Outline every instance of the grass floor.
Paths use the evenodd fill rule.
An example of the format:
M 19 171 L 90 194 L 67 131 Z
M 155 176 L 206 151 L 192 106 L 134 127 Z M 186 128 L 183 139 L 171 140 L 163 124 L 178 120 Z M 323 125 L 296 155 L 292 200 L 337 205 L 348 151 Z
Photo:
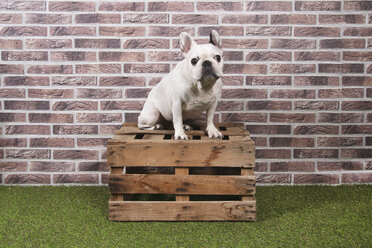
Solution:
M 82 187 L 78 186 L 66 187 L 0 187 L 0 247 L 287 247 L 372 247 L 372 185 L 360 185 L 358 186 L 340 186 L 336 187 L 324 186 L 285 186 L 257 187 L 257 199 L 258 221 L 254 223 L 250 222 L 113 222 L 108 221 L 108 187 Z

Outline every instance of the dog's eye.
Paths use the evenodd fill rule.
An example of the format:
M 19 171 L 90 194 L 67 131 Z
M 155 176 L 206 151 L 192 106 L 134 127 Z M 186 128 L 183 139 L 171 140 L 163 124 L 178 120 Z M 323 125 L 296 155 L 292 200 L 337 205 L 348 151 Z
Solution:
M 192 66 L 193 65 L 196 65 L 198 61 L 196 58 L 193 58 L 191 61 Z
M 217 62 L 220 62 L 221 60 L 221 56 L 220 55 L 216 55 L 215 58 Z

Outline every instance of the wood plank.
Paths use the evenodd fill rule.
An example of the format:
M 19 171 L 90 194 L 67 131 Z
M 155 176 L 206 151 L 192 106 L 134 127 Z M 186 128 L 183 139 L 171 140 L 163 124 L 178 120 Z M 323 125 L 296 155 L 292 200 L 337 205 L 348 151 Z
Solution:
M 123 193 L 122 195 L 121 193 L 109 192 L 112 194 L 110 196 L 110 200 L 115 201 L 123 201 L 124 199 Z M 112 167 L 111 169 L 111 173 L 110 177 L 112 175 L 116 175 L 121 176 L 123 173 L 124 168 L 122 167 Z
M 185 181 L 181 180 L 186 176 L 189 175 L 189 168 L 175 168 L 175 175 L 177 175 L 173 177 L 178 178 L 175 180 L 179 183 L 181 182 L 182 185 L 185 185 Z M 176 188 L 170 188 L 173 193 L 169 193 L 169 194 L 173 194 L 177 193 L 176 197 L 176 201 L 189 201 L 189 195 L 181 195 L 186 192 L 179 192 L 181 191 L 185 191 L 184 188 L 180 187 Z M 160 182 L 169 182 L 169 177 L 167 177 Z M 165 186 L 168 187 L 168 185 Z M 185 177 L 188 178 L 190 177 Z M 163 188 L 162 186 L 161 188 Z
M 134 194 L 155 194 L 204 195 L 251 195 L 255 194 L 255 176 L 242 176 L 238 175 L 230 176 L 204 175 L 186 175 L 177 174 L 177 169 L 184 169 L 182 168 L 176 168 L 176 175 L 137 174 L 110 175 L 109 180 L 109 189 L 111 193 Z
M 235 142 L 228 145 L 221 142 L 221 144 L 197 143 L 190 144 L 181 142 L 165 143 L 162 141 L 157 142 L 153 141 L 144 143 L 126 143 L 122 145 L 108 145 L 107 164 L 112 167 L 135 166 L 156 166 L 193 167 L 245 167 L 249 168 L 254 167 L 254 147 L 244 142 Z
M 109 219 L 113 221 L 255 221 L 256 217 L 256 201 L 219 201 L 199 202 L 195 201 L 175 202 L 155 202 L 133 201 L 131 202 L 109 201 Z

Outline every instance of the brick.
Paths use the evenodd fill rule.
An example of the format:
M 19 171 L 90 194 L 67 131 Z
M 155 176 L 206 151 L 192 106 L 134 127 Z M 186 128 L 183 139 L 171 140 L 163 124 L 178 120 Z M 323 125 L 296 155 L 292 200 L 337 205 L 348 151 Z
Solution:
M 179 26 L 181 27 L 175 26 L 149 26 L 148 29 L 148 35 L 150 36 L 169 37 L 177 37 L 177 39 L 182 32 L 186 32 L 190 34 L 192 36 L 194 36 L 194 29 L 193 27 L 185 26 Z
M 343 63 L 345 64 L 318 64 L 319 72 L 322 73 L 363 73 L 364 71 L 364 65 L 362 64 L 349 64 Z
M 238 2 L 198 2 L 197 5 L 197 10 L 200 11 L 241 11 L 243 10 L 243 6 L 242 3 Z
M 341 1 L 309 1 L 311 2 L 303 1 L 296 1 L 295 4 L 295 10 L 298 11 L 340 11 L 341 9 Z
M 293 113 L 270 113 L 270 122 L 274 122 L 293 123 L 311 123 L 315 122 L 315 114 L 311 114 Z
M 370 27 L 346 27 L 345 26 L 343 35 L 346 36 L 359 36 L 357 37 L 363 36 L 367 37 L 368 36 L 372 36 L 372 28 Z
M 258 174 L 256 178 L 256 182 L 260 184 L 287 184 L 291 183 L 291 175 L 289 174 Z
M 75 47 L 78 48 L 99 48 L 97 49 L 106 48 L 120 48 L 120 39 L 75 39 Z
M 262 51 L 258 52 L 248 52 L 246 58 L 247 61 L 291 61 L 291 56 L 292 58 L 291 52 L 272 51 L 268 51 L 260 52 Z
M 0 113 L 0 122 L 25 122 L 26 120 L 26 115 L 23 113 Z
M 314 172 L 315 170 L 315 166 L 313 162 L 274 162 L 270 163 L 270 171 L 275 172 Z
M 10 175 L 6 175 L 4 180 L 4 184 L 50 184 L 50 175 L 44 174 L 8 174 Z
M 76 14 L 75 17 L 75 22 L 78 23 L 101 23 L 106 24 L 111 23 L 115 24 L 116 23 L 121 23 L 121 15 L 119 14 L 106 14 L 98 13 L 94 13 L 92 14 Z
M 126 24 L 151 24 L 165 24 L 169 23 L 170 17 L 169 19 L 169 14 L 127 14 L 123 15 L 123 23 Z
M 362 168 L 363 166 L 361 162 L 319 162 L 317 166 L 318 170 L 321 171 L 335 171 L 354 170 L 362 170 Z
M 261 100 L 259 101 L 248 101 L 246 107 L 247 110 L 291 110 L 292 108 L 292 103 L 289 101 L 275 101 Z
M 0 14 L 0 23 L 3 24 L 21 24 L 22 22 L 22 14 Z
M 50 108 L 49 101 L 23 101 L 11 100 L 7 101 L 8 100 L 4 101 L 4 109 L 7 110 L 49 110 Z
M 367 73 L 371 74 L 372 72 L 372 65 L 369 65 L 366 70 L 366 74 Z
M 29 122 L 32 123 L 73 123 L 73 115 L 71 114 L 61 114 L 41 113 L 29 113 Z
M 363 144 L 363 139 L 361 138 L 350 138 L 330 137 L 320 137 L 317 139 L 317 143 L 318 147 L 337 147 L 356 146 L 362 146 Z
M 319 89 L 318 92 L 318 97 L 321 98 L 363 98 L 364 96 L 364 90 L 359 88 L 343 88 L 341 89 Z
M 27 162 L 0 162 L 0 172 L 18 172 L 27 171 Z
M 248 26 L 246 29 L 246 35 L 251 36 L 290 36 L 292 31 L 291 27 L 283 26 Z
M 342 174 L 342 183 L 371 183 L 372 181 L 372 173 L 350 173 L 346 174 Z
M 73 98 L 74 94 L 74 93 L 73 89 L 28 89 L 28 97 L 31 98 L 40 98 L 49 99 L 68 98 Z
M 315 73 L 315 69 L 316 71 L 315 65 L 311 64 L 271 64 L 270 67 L 270 73 L 281 74 L 294 74 L 311 73 Z
M 283 137 L 277 138 L 278 137 L 273 137 L 269 139 L 271 148 L 272 147 L 314 147 L 314 139 L 312 138 L 287 138 Z
M 145 36 L 146 27 L 136 27 L 128 26 L 114 27 L 104 26 L 100 26 L 99 29 L 99 35 L 102 36 L 117 36 L 122 37 Z
M 47 52 L 25 51 L 3 51 L 1 56 L 3 61 L 47 61 L 48 59 L 48 54 Z
M 357 48 L 365 48 L 365 40 L 363 39 L 324 39 L 319 41 L 319 45 L 321 49 L 331 49 L 350 48 L 350 49 Z
M 342 126 L 342 134 L 372 134 L 372 125 L 345 125 L 347 126 Z
M 179 52 L 157 51 L 149 51 L 147 55 L 148 59 L 148 61 L 160 62 L 175 61 L 181 61 L 184 59 L 183 55 Z M 224 55 L 224 59 L 225 61 L 229 60 L 227 58 L 229 54 L 229 52 L 225 52 Z M 242 52 L 241 55 L 242 57 Z
M 126 98 L 147 98 L 148 95 L 151 90 L 152 89 L 144 88 L 146 89 L 140 88 L 136 89 L 127 89 L 125 92 Z
M 271 24 L 316 24 L 316 15 L 312 15 L 294 14 L 278 14 L 276 15 L 271 15 Z
M 318 122 L 322 122 L 339 123 L 353 123 L 364 122 L 364 114 L 356 113 L 319 113 L 318 116 Z
M 247 76 L 246 79 L 246 85 L 253 86 L 266 86 L 264 85 L 273 86 L 290 86 L 291 84 L 291 77 L 287 76 Z
M 366 144 L 365 142 L 366 146 L 372 146 L 372 137 L 367 137 L 365 138 L 366 142 Z
M 0 138 L 0 147 L 26 147 L 27 145 L 27 141 L 26 139 L 16 138 Z M 1 162 L 0 164 L 0 172 L 1 170 Z
M 319 15 L 319 23 L 322 24 L 364 24 L 365 22 L 365 17 L 362 15 L 358 15 L 352 14 L 350 15 Z
M 243 111 L 244 109 L 244 105 L 243 101 L 219 101 L 217 105 L 216 111 Z
M 267 122 L 267 114 L 257 113 L 223 113 L 222 116 L 222 121 L 225 122 L 258 122 L 262 123 Z
M 27 69 L 27 73 L 34 74 L 72 74 L 72 66 L 70 65 L 29 65 Z
M 119 64 L 77 64 L 76 63 L 75 68 L 76 73 L 81 74 L 101 74 L 99 73 L 108 74 L 116 74 L 121 72 L 121 65 Z
M 77 146 L 80 147 L 107 147 L 107 141 L 110 139 L 108 138 L 77 138 Z
M 173 1 L 170 1 L 166 2 L 149 2 L 148 5 L 148 11 L 153 12 L 171 12 L 169 11 L 175 12 L 173 11 L 180 12 L 193 12 L 194 10 L 194 3 L 192 2 L 181 2 Z
M 99 113 L 77 113 L 76 116 L 76 122 L 79 123 L 107 123 L 118 122 L 122 122 L 122 114 L 120 113 L 103 113 L 105 114 Z
M 291 132 L 291 126 L 289 125 L 246 125 L 247 129 L 250 133 L 251 134 L 260 134 L 273 135 L 277 135 L 290 134 Z
M 284 98 L 289 99 L 294 98 L 311 99 L 315 98 L 315 90 L 292 90 L 288 89 L 284 90 L 282 89 L 279 89 L 275 90 L 271 90 L 270 95 L 271 98 Z
M 22 65 L 16 65 L 4 64 L 0 64 L 0 74 L 23 74 L 24 72 L 24 66 Z
M 175 24 L 218 24 L 218 15 L 195 14 L 175 14 L 173 15 L 172 16 L 172 23 Z
M 28 134 L 49 135 L 50 133 L 50 128 L 49 126 L 41 125 L 8 125 L 4 127 L 5 134 L 9 135 Z
M 239 98 L 247 98 L 254 99 L 267 98 L 267 94 L 266 90 L 258 89 L 248 89 L 243 88 L 239 89 L 223 89 L 221 94 L 222 98 L 230 98 L 234 99 Z
M 3 89 L 0 88 L 0 98 L 25 98 L 25 90 L 21 89 L 1 88 Z
M 268 40 L 264 39 L 222 39 L 222 47 L 226 49 L 228 48 L 237 49 L 261 49 L 268 48 Z
M 50 150 L 46 149 L 7 149 L 6 152 L 6 158 L 9 159 L 50 159 Z
M 297 159 L 298 158 L 338 158 L 338 149 L 294 149 L 294 152 L 293 157 Z
M 291 151 L 290 150 L 282 149 L 256 149 L 256 159 L 290 159 L 291 155 Z
M 78 184 L 98 184 L 99 181 L 98 176 L 97 174 L 80 174 L 82 175 L 76 174 L 64 174 L 58 175 L 60 174 L 54 174 L 53 177 L 53 183 L 58 184 L 71 184 L 69 183 Z
M 322 135 L 327 134 L 334 135 L 339 134 L 339 128 L 338 126 L 328 125 L 299 125 L 294 128 L 293 134 L 296 135 Z
M 101 110 L 135 110 L 139 111 L 142 110 L 143 104 L 143 102 L 135 101 L 102 101 L 101 104 Z
M 239 15 L 235 14 L 231 14 L 229 15 L 224 15 L 222 18 L 222 23 L 225 24 L 267 24 L 268 20 L 268 19 L 267 15 L 262 15 L 242 14 Z
M 75 164 L 72 162 L 66 162 L 38 161 L 31 161 L 30 164 L 30 171 L 49 172 L 71 172 L 75 171 Z
M 79 11 L 94 12 L 95 10 L 95 6 L 96 6 L 95 2 L 87 2 L 77 1 L 79 2 L 73 1 L 75 2 L 67 1 L 53 1 L 49 2 L 49 11 L 58 11 L 62 12 L 69 11 Z
M 367 97 L 370 97 L 368 98 L 372 97 L 372 89 L 371 88 L 367 88 Z
M 342 110 L 345 111 L 368 111 L 372 109 L 372 101 L 343 101 L 342 104 Z
M 8 26 L 4 27 L 0 27 L 0 36 L 16 37 L 23 36 L 47 36 L 47 27 L 33 26 Z
M 74 139 L 72 138 L 30 138 L 30 147 L 47 147 L 45 148 L 54 147 L 74 147 Z
M 344 10 L 364 11 L 372 10 L 372 3 L 369 1 L 345 1 L 344 4 Z
M 76 96 L 76 98 L 80 98 L 97 99 L 116 98 L 122 98 L 122 90 L 120 89 L 91 89 L 83 88 L 81 89 L 77 89 Z
M 87 101 L 57 101 L 53 103 L 52 110 L 55 111 L 72 111 L 91 110 L 98 110 L 98 104 L 97 102 Z
M 121 11 L 119 12 L 126 11 L 144 11 L 145 9 L 145 3 L 141 2 L 129 2 L 125 1 L 127 2 L 100 2 L 99 7 L 98 6 L 99 11 Z
M 53 125 L 53 134 L 61 135 L 68 134 L 85 135 L 98 134 L 98 126 L 96 125 Z
M 343 60 L 348 61 L 372 61 L 372 52 L 352 52 L 344 51 L 343 54 Z
M 25 47 L 28 49 L 55 49 L 72 48 L 72 43 L 71 39 L 26 39 L 25 42 Z
M 340 28 L 338 27 L 294 27 L 294 36 L 299 37 L 339 37 L 340 35 Z
M 294 184 L 338 184 L 339 182 L 339 175 L 335 174 L 295 174 L 294 177 Z
M 124 67 L 124 72 L 127 73 L 168 73 L 170 72 L 170 68 L 169 64 L 125 64 Z
M 244 81 L 244 80 L 243 76 L 223 76 L 222 79 L 224 85 L 229 86 L 242 86 Z M 150 83 L 149 84 L 150 86 Z
M 320 76 L 295 76 L 294 79 L 294 84 L 297 86 L 338 86 L 340 85 L 338 77 Z
M 97 85 L 97 77 L 91 76 L 55 76 L 57 77 L 52 77 L 52 85 L 65 86 L 93 86 Z
M 61 52 L 51 52 L 51 61 L 92 61 L 96 61 L 96 52 L 90 52 L 72 51 L 65 51 Z
M 244 27 L 238 26 L 205 26 L 207 27 L 202 27 L 198 28 L 198 32 L 199 36 L 209 36 L 212 30 L 216 30 L 220 35 L 221 36 L 244 36 Z M 209 42 L 207 41 L 209 40 L 205 40 L 205 43 Z M 202 42 L 197 42 L 200 43 Z
M 54 159 L 63 160 L 98 160 L 98 151 L 94 150 L 78 150 L 74 149 L 76 150 L 54 150 L 53 153 L 53 157 Z
M 69 14 L 40 14 L 32 13 L 28 14 L 29 13 L 25 14 L 25 23 L 30 24 L 68 24 L 72 23 L 72 16 Z
M 100 134 L 107 135 L 113 135 L 115 131 L 119 130 L 122 125 L 101 125 L 100 128 Z M 137 121 L 137 118 L 139 114 L 139 112 L 136 118 L 131 121 L 129 121 L 126 117 L 125 119 L 126 121 L 131 122 Z M 126 113 L 125 115 L 131 114 L 131 115 L 134 113 Z
M 53 36 L 95 36 L 96 34 L 96 27 L 92 26 L 51 26 L 50 29 L 50 35 Z
M 146 78 L 144 77 L 126 77 L 118 76 L 116 77 L 100 77 L 99 84 L 101 86 L 119 86 L 117 87 L 126 86 L 145 86 Z
M 288 1 L 247 1 L 246 4 L 246 11 L 291 11 L 292 9 L 292 3 Z
M 126 39 L 123 45 L 123 48 L 126 49 L 166 49 L 170 48 L 169 41 L 168 39 Z
M 297 110 L 313 110 L 317 111 L 322 110 L 338 110 L 339 108 L 339 102 L 337 101 L 296 101 L 294 104 L 294 109 Z
M 23 48 L 22 41 L 23 40 L 14 40 L 4 39 L 0 39 L 0 49 L 21 49 Z
M 109 172 L 110 171 L 110 167 L 108 167 L 106 162 L 100 162 L 96 161 L 98 162 L 79 162 L 78 165 L 78 171 L 94 171 L 94 172 L 98 171 L 102 171 Z
M 267 65 L 253 64 L 225 64 L 223 69 L 225 74 L 266 74 L 267 72 Z
M 46 2 L 44 1 L 4 1 L 0 2 L 0 10 L 3 11 L 42 11 L 46 10 Z
M 4 84 L 7 86 L 48 86 L 49 84 L 49 78 L 47 77 L 39 77 L 21 76 L 13 76 L 9 77 L 4 77 Z
M 145 60 L 145 54 L 142 52 L 99 52 L 99 60 L 102 61 L 108 62 L 109 61 L 131 62 L 144 62 Z
M 349 149 L 341 149 L 341 157 L 344 158 L 372 158 L 372 149 L 368 149 L 362 148 L 353 149 L 347 148 Z
M 296 61 L 340 61 L 340 53 L 338 52 L 295 52 L 295 56 L 294 57 Z
M 316 47 L 316 41 L 308 39 L 275 39 L 275 38 L 271 40 L 271 48 L 276 49 L 315 49 Z

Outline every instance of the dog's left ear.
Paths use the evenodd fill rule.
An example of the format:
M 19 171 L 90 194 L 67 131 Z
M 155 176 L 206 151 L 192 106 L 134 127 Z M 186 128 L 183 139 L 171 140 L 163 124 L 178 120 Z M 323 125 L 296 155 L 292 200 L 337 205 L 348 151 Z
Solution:
M 213 30 L 212 30 L 210 34 L 210 39 L 209 43 L 210 43 L 216 46 L 220 49 L 222 50 L 222 42 L 219 35 L 217 31 Z
M 181 51 L 182 51 L 184 55 L 186 55 L 196 43 L 195 42 L 189 34 L 185 32 L 182 32 L 180 36 L 180 43 Z

